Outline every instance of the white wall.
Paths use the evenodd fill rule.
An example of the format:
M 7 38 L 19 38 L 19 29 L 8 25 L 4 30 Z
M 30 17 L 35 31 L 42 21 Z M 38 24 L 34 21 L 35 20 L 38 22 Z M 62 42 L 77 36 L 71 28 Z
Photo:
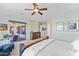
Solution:
M 35 21 L 31 21 L 30 23 L 31 29 L 30 27 L 31 31 L 35 32 L 39 32 L 40 31 L 40 27 L 39 22 Z
M 78 17 L 74 16 L 66 17 L 67 16 L 64 16 L 60 17 L 56 17 L 53 19 L 51 20 L 53 20 L 52 23 L 54 26 L 52 26 L 53 32 L 52 30 L 53 36 L 53 38 L 57 40 L 61 40 L 65 41 L 72 42 L 78 39 L 79 41 L 79 32 L 78 31 L 76 32 L 69 31 L 71 32 L 67 31 L 56 31 L 56 22 L 62 22 L 75 20 L 79 20 Z
M 50 17 L 47 21 L 47 34 L 51 40 L 52 36 L 52 34 L 53 28 L 52 29 L 53 26 L 52 22 L 52 18 Z

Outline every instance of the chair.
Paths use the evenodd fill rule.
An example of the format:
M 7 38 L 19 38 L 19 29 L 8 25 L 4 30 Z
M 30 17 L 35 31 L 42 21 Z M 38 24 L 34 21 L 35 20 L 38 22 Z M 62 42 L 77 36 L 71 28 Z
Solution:
M 12 42 L 11 44 L 7 44 L 0 46 L 0 56 L 6 56 L 10 55 L 10 54 L 12 50 L 13 48 L 14 50 L 14 44 Z

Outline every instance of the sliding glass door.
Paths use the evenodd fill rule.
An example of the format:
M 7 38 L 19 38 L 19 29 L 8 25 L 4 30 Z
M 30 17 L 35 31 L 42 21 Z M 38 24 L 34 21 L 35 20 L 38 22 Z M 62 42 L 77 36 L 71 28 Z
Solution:
M 13 38 L 13 41 L 18 41 L 27 39 L 26 38 L 26 23 L 15 21 L 11 21 L 9 22 L 10 24 L 10 34 Z M 16 37 L 16 38 L 15 39 L 15 37 Z

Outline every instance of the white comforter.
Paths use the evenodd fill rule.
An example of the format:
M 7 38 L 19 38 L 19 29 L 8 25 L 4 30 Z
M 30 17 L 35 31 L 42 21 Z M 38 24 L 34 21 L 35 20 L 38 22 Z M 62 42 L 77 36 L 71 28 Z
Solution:
M 78 51 L 74 50 L 73 45 L 70 43 L 65 42 L 51 39 L 47 39 L 49 40 L 45 40 L 34 45 L 28 48 L 23 52 L 22 56 L 69 56 L 76 55 L 76 52 L 78 56 Z

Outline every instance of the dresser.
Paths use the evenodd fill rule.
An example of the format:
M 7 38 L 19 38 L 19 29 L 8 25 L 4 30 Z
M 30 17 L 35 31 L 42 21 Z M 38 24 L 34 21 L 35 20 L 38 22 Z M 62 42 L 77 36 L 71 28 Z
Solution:
M 31 40 L 37 39 L 41 37 L 41 32 L 31 32 L 30 36 L 31 34 L 30 38 L 31 36 Z

